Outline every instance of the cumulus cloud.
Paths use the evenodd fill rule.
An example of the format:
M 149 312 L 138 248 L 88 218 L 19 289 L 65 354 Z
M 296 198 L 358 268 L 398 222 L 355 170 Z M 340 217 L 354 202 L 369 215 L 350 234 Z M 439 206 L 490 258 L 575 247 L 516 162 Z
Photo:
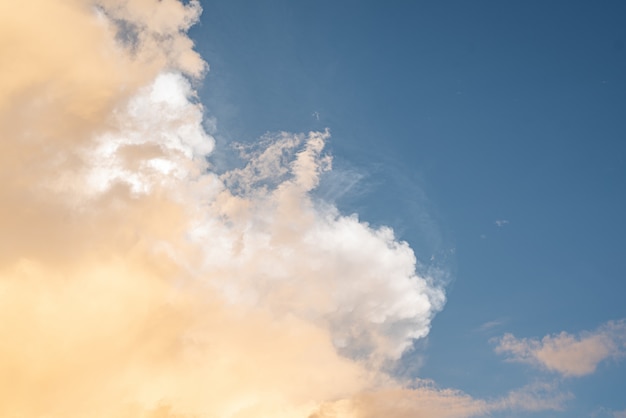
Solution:
M 58 1 L 37 0 L 21 6 L 5 1 L 0 6 L 3 65 L 0 95 L 2 149 L 0 155 L 1 239 L 0 274 L 0 412 L 1 416 L 106 417 L 170 416 L 183 414 L 226 417 L 307 416 L 320 402 L 378 386 L 385 378 L 382 365 L 397 359 L 416 339 L 427 335 L 433 315 L 443 307 L 444 295 L 435 278 L 420 274 L 416 257 L 407 243 L 397 240 L 390 228 L 375 228 L 311 197 L 322 172 L 331 169 L 331 159 L 323 151 L 328 132 L 295 135 L 284 133 L 268 137 L 254 148 L 242 149 L 244 167 L 217 175 L 209 162 L 216 141 L 202 129 L 202 110 L 191 85 L 207 69 L 184 31 L 199 18 L 200 2 L 141 0 Z
M 541 340 L 524 338 L 519 339 L 511 334 L 506 334 L 501 338 L 497 340 L 496 352 L 500 354 L 507 354 L 510 361 L 525 363 L 559 373 L 566 377 L 581 376 L 593 373 L 600 362 L 609 359 L 613 359 L 623 356 L 626 346 L 626 320 L 619 320 L 606 323 L 594 331 L 587 331 L 574 335 L 564 332 L 558 334 L 545 336 Z
M 518 408 L 518 404 L 477 400 L 461 392 L 398 380 L 384 373 L 418 339 L 428 335 L 432 318 L 443 307 L 446 298 L 437 278 L 425 272 L 408 244 L 397 239 L 390 227 L 373 228 L 355 215 L 343 215 L 331 204 L 312 197 L 322 174 L 332 168 L 332 158 L 323 151 L 329 132 L 269 135 L 253 146 L 241 146 L 242 167 L 218 174 L 211 168 L 215 141 L 202 127 L 203 109 L 192 88 L 207 69 L 185 32 L 200 16 L 200 2 L 167 0 L 33 0 L 26 3 L 0 2 L 0 126 L 0 341 L 0 416 L 81 418 L 86 417 L 156 418 L 189 416 L 236 417 L 380 416 L 385 410 L 396 416 L 421 413 L 434 417 L 474 416 L 493 409 Z

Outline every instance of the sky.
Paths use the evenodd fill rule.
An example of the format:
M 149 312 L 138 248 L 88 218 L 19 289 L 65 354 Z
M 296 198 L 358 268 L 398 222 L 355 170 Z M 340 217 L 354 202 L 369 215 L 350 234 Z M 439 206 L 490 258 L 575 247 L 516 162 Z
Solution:
M 223 418 L 526 417 L 626 418 L 626 314 L 624 273 L 626 221 L 626 5 L 619 1 L 583 2 L 418 1 L 414 2 L 243 0 L 34 0 L 24 4 L 0 0 L 0 193 L 0 415 L 20 417 Z

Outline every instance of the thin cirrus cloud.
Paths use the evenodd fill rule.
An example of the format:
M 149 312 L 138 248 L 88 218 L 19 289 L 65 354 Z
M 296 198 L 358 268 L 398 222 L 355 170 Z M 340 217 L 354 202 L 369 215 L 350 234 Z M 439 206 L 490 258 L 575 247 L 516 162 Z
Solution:
M 590 418 L 626 418 L 626 410 L 613 410 L 609 408 L 603 407 L 599 407 L 590 414 Z
M 506 334 L 497 340 L 496 353 L 508 355 L 508 360 L 528 364 L 554 372 L 558 373 L 566 377 L 575 377 L 587 375 L 595 372 L 599 363 L 606 360 L 620 358 L 626 351 L 626 319 L 617 321 L 610 321 L 591 332 L 587 331 L 574 335 L 564 332 L 558 334 L 545 336 L 541 340 L 534 338 L 525 338 L 519 339 L 511 334 Z
M 505 324 L 508 321 L 505 319 L 495 319 L 497 320 L 488 321 L 480 325 L 477 329 L 479 331 L 483 332 L 487 332 L 492 331 Z
M 208 70 L 185 31 L 200 18 L 199 1 L 151 0 L 34 0 L 24 3 L 0 1 L 0 52 L 4 58 L 0 63 L 0 229 L 0 416 L 141 418 L 177 416 L 217 416 L 226 418 L 331 416 L 339 418 L 379 416 L 384 410 L 400 416 L 419 412 L 434 417 L 470 417 L 501 409 L 561 409 L 563 395 L 523 389 L 496 401 L 483 401 L 457 391 L 401 381 L 384 372 L 419 338 L 427 336 L 433 316 L 444 307 L 445 294 L 436 277 L 423 272 L 409 244 L 397 239 L 390 228 L 375 228 L 311 196 L 323 172 L 332 169 L 332 158 L 323 151 L 328 132 L 270 135 L 255 146 L 242 148 L 243 167 L 218 174 L 210 163 L 216 141 L 203 129 L 203 111 L 192 86 Z M 411 404 L 399 411 L 397 399 Z

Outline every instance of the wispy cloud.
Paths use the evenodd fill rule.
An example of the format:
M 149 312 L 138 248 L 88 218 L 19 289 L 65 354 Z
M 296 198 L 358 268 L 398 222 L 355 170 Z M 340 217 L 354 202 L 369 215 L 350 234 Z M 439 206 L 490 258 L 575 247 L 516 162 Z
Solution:
M 505 324 L 507 320 L 505 319 L 498 319 L 496 320 L 488 321 L 482 324 L 478 327 L 478 331 L 485 332 L 490 331 L 501 326 L 501 325 Z
M 477 399 L 463 392 L 456 390 L 439 388 L 431 382 L 422 380 L 413 383 L 412 387 L 396 388 L 389 388 L 365 392 L 348 399 L 323 404 L 310 418 L 369 418 L 386 417 L 409 418 L 415 417 L 444 418 L 465 418 L 488 415 L 493 412 L 506 411 L 559 411 L 564 410 L 567 402 L 574 397 L 569 393 L 559 391 L 556 385 L 548 383 L 535 383 L 510 392 L 500 399 L 490 400 Z
M 415 389 L 395 388 L 366 392 L 349 399 L 331 402 L 322 405 L 310 418 L 368 418 L 387 417 L 408 418 L 420 416 L 425 416 L 433 418 L 459 418 L 472 417 L 487 414 L 491 407 L 485 400 L 477 400 L 462 392 L 448 389 L 439 389 L 432 387 L 420 387 Z
M 626 418 L 626 410 L 613 410 L 609 408 L 603 407 L 599 407 L 593 411 L 590 415 L 591 418 Z
M 497 227 L 502 227 L 510 223 L 509 220 L 501 219 L 499 220 L 494 221 L 494 222 Z
M 502 409 L 532 411 L 544 411 L 548 410 L 559 411 L 565 410 L 567 402 L 574 398 L 573 393 L 560 391 L 556 383 L 544 382 L 535 382 L 518 389 L 512 391 L 503 399 L 494 403 L 499 407 L 493 409 Z
M 525 363 L 551 371 L 556 372 L 568 377 L 588 375 L 595 371 L 599 363 L 605 360 L 621 357 L 625 353 L 626 333 L 626 320 L 619 320 L 606 323 L 594 331 L 587 331 L 574 335 L 564 332 L 558 334 L 545 336 L 541 340 L 532 338 L 525 338 L 519 339 L 511 334 L 506 334 L 497 340 L 496 353 L 507 355 L 510 361 Z

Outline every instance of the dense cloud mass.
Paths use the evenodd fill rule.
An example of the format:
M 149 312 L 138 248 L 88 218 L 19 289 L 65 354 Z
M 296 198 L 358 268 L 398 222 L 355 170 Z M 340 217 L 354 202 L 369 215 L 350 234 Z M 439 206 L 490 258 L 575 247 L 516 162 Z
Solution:
M 223 174 L 214 173 L 209 160 L 216 141 L 202 129 L 202 107 L 197 102 L 192 85 L 207 69 L 185 32 L 200 17 L 200 3 L 171 0 L 34 0 L 24 3 L 0 0 L 0 136 L 0 224 L 0 416 L 7 417 L 285 417 L 338 417 L 411 416 L 420 413 L 443 417 L 473 416 L 504 406 L 476 400 L 463 393 L 398 381 L 384 372 L 418 339 L 427 335 L 433 315 L 443 307 L 445 296 L 434 278 L 417 274 L 417 260 L 408 244 L 396 239 L 391 229 L 370 227 L 355 215 L 343 216 L 333 205 L 311 198 L 322 172 L 331 169 L 331 158 L 323 152 L 328 132 L 315 132 L 305 135 L 277 134 L 241 151 L 246 164 Z
M 201 76 L 206 68 L 184 31 L 199 17 L 199 2 L 184 5 L 176 1 L 45 1 L 20 5 L 2 1 L 2 77 L 2 227 L 0 357 L 0 416 L 130 416 L 175 413 L 215 416 L 307 416 L 322 400 L 338 398 L 387 381 L 378 371 L 385 362 L 397 359 L 415 339 L 427 335 L 431 317 L 444 303 L 443 293 L 430 278 L 415 275 L 416 258 L 406 243 L 397 241 L 389 228 L 373 229 L 353 216 L 341 216 L 333 206 L 313 201 L 309 194 L 331 162 L 323 150 L 328 133 L 280 134 L 245 152 L 245 167 L 217 176 L 206 162 L 215 142 L 202 128 L 202 107 L 196 103 L 190 81 Z

